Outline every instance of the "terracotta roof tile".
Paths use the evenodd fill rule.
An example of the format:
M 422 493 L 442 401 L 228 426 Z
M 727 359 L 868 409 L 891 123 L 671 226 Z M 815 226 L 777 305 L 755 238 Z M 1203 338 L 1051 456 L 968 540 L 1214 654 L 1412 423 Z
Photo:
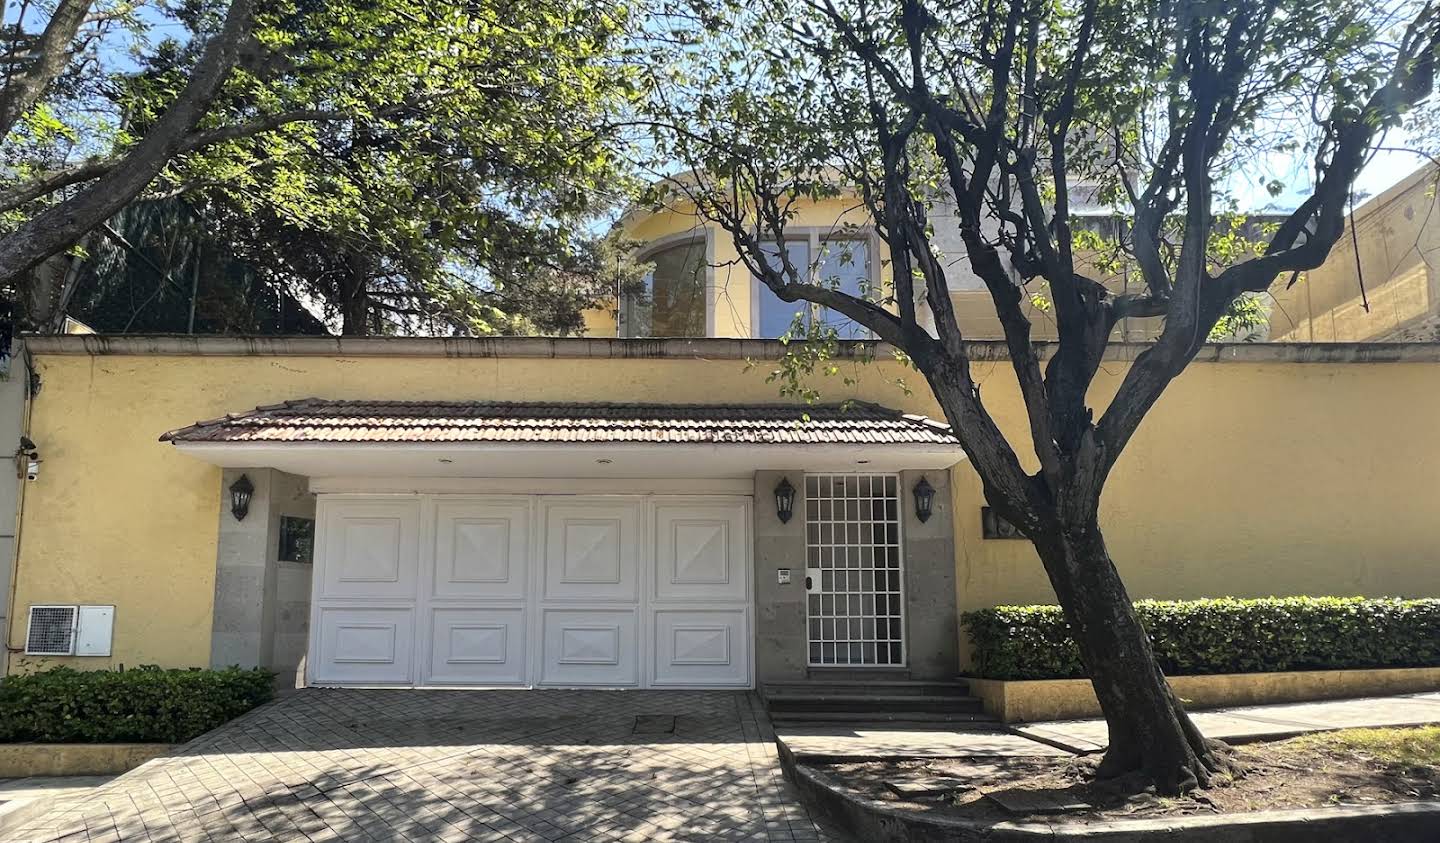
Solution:
M 754 404 L 684 405 L 602 403 L 339 401 L 311 398 L 262 407 L 166 432 L 160 440 L 179 443 L 256 442 L 416 443 L 421 442 L 641 442 L 773 444 L 958 444 L 946 424 L 866 402 L 807 406 Z

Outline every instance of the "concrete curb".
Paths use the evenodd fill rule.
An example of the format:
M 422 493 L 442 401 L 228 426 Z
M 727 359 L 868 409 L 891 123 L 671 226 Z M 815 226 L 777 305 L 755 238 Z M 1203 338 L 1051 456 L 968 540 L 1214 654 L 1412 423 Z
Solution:
M 1168 675 L 1168 681 L 1189 711 L 1346 700 L 1357 698 L 1419 694 L 1440 691 L 1440 668 L 1362 668 L 1227 674 Z M 986 712 L 1011 725 L 1099 718 L 1103 716 L 1089 679 L 996 680 L 979 677 L 965 677 L 972 694 L 982 699 Z
M 1135 843 L 1160 839 L 1192 843 L 1308 843 L 1313 840 L 1402 843 L 1427 843 L 1435 839 L 1435 830 L 1440 827 L 1440 802 L 1417 802 L 1380 806 L 1320 808 L 1153 820 L 1128 820 L 1088 823 L 1010 822 L 988 823 L 929 816 L 885 802 L 858 797 L 844 791 L 831 776 L 806 764 L 808 757 L 797 758 L 782 741 L 777 741 L 783 771 L 807 801 L 826 813 L 836 823 L 864 841 L 904 843 L 938 843 L 942 841 L 1000 843 L 1029 843 L 1033 841 L 1103 841 L 1107 843 Z

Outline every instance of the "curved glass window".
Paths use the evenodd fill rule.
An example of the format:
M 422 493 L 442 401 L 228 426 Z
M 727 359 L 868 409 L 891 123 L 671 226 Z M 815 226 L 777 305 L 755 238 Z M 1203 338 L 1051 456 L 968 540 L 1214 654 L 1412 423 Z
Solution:
M 620 334 L 624 337 L 704 337 L 706 330 L 706 244 L 702 238 L 657 249 L 645 258 L 654 267 L 634 289 L 627 291 L 623 297 L 620 310 Z

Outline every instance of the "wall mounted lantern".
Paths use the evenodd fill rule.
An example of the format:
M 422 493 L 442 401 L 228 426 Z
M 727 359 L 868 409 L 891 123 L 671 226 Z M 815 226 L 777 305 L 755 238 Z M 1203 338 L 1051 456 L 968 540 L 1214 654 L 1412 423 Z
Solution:
M 22 477 L 29 481 L 34 481 L 38 479 L 40 459 L 35 443 L 27 437 L 21 435 L 19 446 L 14 456 L 17 468 L 17 476 Z
M 229 488 L 231 499 L 231 512 L 237 521 L 243 521 L 248 514 L 251 499 L 255 488 L 247 475 L 243 474 Z
M 795 489 L 786 477 L 782 477 L 781 481 L 774 489 L 777 516 L 781 523 L 789 523 L 793 514 L 795 495 Z
M 923 523 L 928 521 L 932 514 L 935 490 L 923 475 L 913 489 L 915 501 L 915 513 L 918 520 Z

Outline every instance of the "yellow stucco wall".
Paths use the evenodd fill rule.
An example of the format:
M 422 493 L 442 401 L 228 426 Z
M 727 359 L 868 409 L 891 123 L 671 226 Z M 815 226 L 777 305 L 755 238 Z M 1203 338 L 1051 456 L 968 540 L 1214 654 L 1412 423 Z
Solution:
M 1102 498 L 1101 516 L 1109 547 L 1133 598 L 1182 599 L 1212 596 L 1252 597 L 1296 594 L 1440 597 L 1440 544 L 1434 530 L 1440 519 L 1440 444 L 1434 420 L 1440 417 L 1440 364 L 1248 364 L 1194 363 L 1162 397 L 1122 456 Z M 1055 602 L 1046 577 L 1028 541 L 981 539 L 979 479 L 967 464 L 951 470 L 956 497 L 957 601 L 961 611 L 990 605 Z M 987 401 L 1016 394 L 1008 364 L 997 364 L 983 385 Z M 1125 366 L 1105 364 L 1092 392 L 1092 403 L 1101 402 L 1117 388 Z M 1001 423 L 1011 437 L 1024 436 L 1019 408 L 1009 401 Z M 962 661 L 969 654 L 962 635 Z
M 1287 288 L 1280 282 L 1272 291 L 1274 301 L 1270 316 L 1270 340 L 1301 342 L 1362 341 L 1389 337 L 1430 317 L 1440 316 L 1440 197 L 1436 190 L 1440 167 L 1427 166 L 1355 210 L 1355 238 L 1359 244 L 1359 267 L 1349 225 L 1324 263 Z M 1366 312 L 1359 285 L 1362 272 L 1370 310 Z
M 45 460 L 41 479 L 28 485 L 10 646 L 24 646 L 25 606 L 40 603 L 115 603 L 114 658 L 49 659 L 91 668 L 117 664 L 207 665 L 209 660 L 217 530 L 221 500 L 220 471 L 157 441 L 160 433 L 201 420 L 298 397 L 363 398 L 674 402 L 777 401 L 776 386 L 742 360 L 642 360 L 247 357 L 226 358 L 38 356 L 36 362 L 45 387 L 34 403 L 31 433 Z M 836 377 L 825 382 L 827 401 L 855 397 L 896 405 L 905 398 L 898 388 L 873 377 L 865 387 L 847 388 Z
M 27 488 L 10 645 L 23 644 L 25 605 L 53 602 L 116 603 L 114 659 L 83 659 L 78 666 L 154 663 L 187 667 L 208 663 L 219 505 L 219 471 L 156 441 L 161 432 L 202 419 L 299 397 L 693 402 L 778 400 L 764 364 L 748 371 L 742 359 L 580 359 L 80 356 L 40 355 L 36 362 L 45 387 L 35 401 L 31 433 L 45 460 L 41 478 Z M 1440 475 L 1440 363 L 1301 364 L 1196 362 L 1170 389 L 1122 459 L 1102 504 L 1110 545 L 1135 597 L 1293 594 L 1440 595 L 1440 497 L 1435 484 Z M 980 491 L 974 473 L 962 463 L 953 470 L 959 607 L 1054 600 L 1039 565 L 1025 542 L 980 540 Z M 934 415 L 934 404 L 911 372 L 912 398 L 888 381 L 900 372 L 891 362 L 860 371 L 860 383 L 848 388 L 836 377 L 820 382 L 825 400 L 855 397 Z M 976 364 L 987 402 L 1008 432 L 1025 435 L 1008 362 Z M 1096 395 L 1113 389 L 1126 364 L 1106 363 Z

